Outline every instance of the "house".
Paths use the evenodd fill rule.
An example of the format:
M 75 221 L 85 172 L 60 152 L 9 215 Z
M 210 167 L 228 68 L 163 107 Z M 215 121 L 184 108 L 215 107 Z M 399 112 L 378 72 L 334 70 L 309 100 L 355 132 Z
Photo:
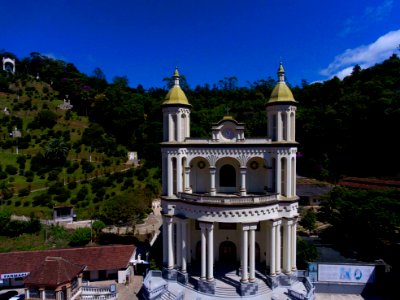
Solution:
M 78 265 L 60 257 L 46 257 L 43 262 L 39 265 L 24 279 L 25 289 L 25 299 L 39 299 L 43 300 L 48 299 L 58 299 L 62 300 L 69 299 L 79 292 L 82 282 L 83 273 L 86 267 L 85 265 Z
M 327 194 L 333 189 L 334 185 L 329 183 L 310 178 L 303 177 L 301 176 L 297 176 L 297 194 L 299 197 L 299 204 L 305 206 L 316 206 L 320 205 L 321 200 L 323 196 Z
M 82 273 L 82 279 L 86 281 L 94 281 L 110 279 L 114 279 L 120 283 L 130 281 L 133 275 L 133 267 L 131 262 L 135 259 L 136 253 L 136 247 L 133 245 L 112 245 L 110 246 L 104 246 L 77 248 L 55 249 L 39 251 L 21 251 L 4 253 L 0 253 L 0 278 L 3 282 L 2 286 L 7 287 L 20 287 L 24 286 L 24 278 L 36 270 L 45 262 L 47 257 L 58 257 L 72 264 L 82 266 L 86 266 Z

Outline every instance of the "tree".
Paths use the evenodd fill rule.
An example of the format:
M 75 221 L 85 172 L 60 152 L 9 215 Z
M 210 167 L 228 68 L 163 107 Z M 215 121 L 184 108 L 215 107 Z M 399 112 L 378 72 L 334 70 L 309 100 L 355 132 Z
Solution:
M 297 265 L 299 269 L 306 269 L 307 267 L 308 262 L 311 262 L 316 260 L 318 256 L 318 253 L 316 247 L 312 244 L 308 242 L 301 238 L 297 238 Z
M 96 241 L 97 241 L 98 237 L 101 233 L 104 228 L 106 227 L 105 223 L 100 220 L 97 220 L 93 222 L 92 225 L 93 235 L 94 233 L 93 240 Z
M 102 80 L 106 80 L 106 77 L 104 73 L 101 68 L 97 67 L 93 70 L 93 77 L 95 77 L 97 79 Z
M 53 128 L 54 126 L 57 122 L 57 114 L 49 110 L 41 110 L 34 119 L 29 125 L 29 127 L 34 129 L 39 128 Z
M 48 142 L 44 149 L 45 153 L 45 159 L 52 164 L 56 164 L 56 165 L 64 163 L 67 157 L 69 150 L 68 144 L 61 138 L 58 139 L 54 138 Z
M 311 209 L 307 209 L 304 214 L 301 218 L 299 223 L 302 226 L 310 233 L 312 231 L 316 228 L 316 223 L 317 219 L 316 214 L 312 208 Z
M 91 229 L 86 227 L 82 227 L 84 228 L 79 228 L 75 230 L 71 237 L 70 242 L 71 246 L 83 246 L 87 244 L 91 241 Z

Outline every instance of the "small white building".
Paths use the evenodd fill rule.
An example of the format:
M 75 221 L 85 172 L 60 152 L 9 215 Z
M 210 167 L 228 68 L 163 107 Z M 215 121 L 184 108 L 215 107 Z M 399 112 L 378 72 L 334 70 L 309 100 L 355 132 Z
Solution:
M 296 193 L 296 160 L 297 144 L 295 136 L 296 102 L 284 79 L 284 71 L 281 64 L 278 71 L 279 80 L 266 104 L 266 112 L 268 119 L 265 129 L 265 138 L 250 138 L 245 135 L 245 124 L 238 122 L 230 116 L 226 116 L 211 128 L 212 135 L 207 139 L 192 138 L 190 134 L 190 122 L 191 106 L 185 94 L 180 87 L 178 70 L 174 74 L 175 84 L 168 93 L 162 106 L 163 115 L 162 170 L 162 191 L 161 202 L 163 218 L 163 260 L 164 268 L 163 277 L 168 280 L 176 280 L 182 284 L 186 284 L 191 276 L 198 279 L 196 288 L 199 292 L 212 295 L 217 293 L 215 275 L 219 276 L 226 270 L 237 270 L 238 278 L 238 290 L 241 297 L 259 295 L 257 274 L 267 275 L 270 282 L 281 276 L 292 278 L 296 274 L 296 230 L 298 215 L 298 197 Z

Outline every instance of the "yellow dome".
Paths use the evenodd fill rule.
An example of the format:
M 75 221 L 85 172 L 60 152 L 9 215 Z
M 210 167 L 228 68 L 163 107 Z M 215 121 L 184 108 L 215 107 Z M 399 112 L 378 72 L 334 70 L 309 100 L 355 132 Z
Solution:
M 181 88 L 179 84 L 179 73 L 177 68 L 176 68 L 173 76 L 174 78 L 174 86 L 170 89 L 165 98 L 165 100 L 162 105 L 190 105 L 186 96 L 184 92 Z
M 295 101 L 294 97 L 291 91 L 285 82 L 279 82 L 274 88 L 271 94 L 270 98 L 268 102 L 287 101 Z
M 278 82 L 276 86 L 274 88 L 272 92 L 269 100 L 268 103 L 275 102 L 284 102 L 291 101 L 296 102 L 292 93 L 288 86 L 286 85 L 284 77 L 284 70 L 281 62 L 278 71 Z

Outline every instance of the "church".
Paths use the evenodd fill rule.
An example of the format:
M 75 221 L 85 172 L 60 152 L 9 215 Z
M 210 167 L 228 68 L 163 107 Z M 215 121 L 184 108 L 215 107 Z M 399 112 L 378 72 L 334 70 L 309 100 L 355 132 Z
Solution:
M 295 137 L 296 102 L 286 82 L 283 67 L 281 63 L 278 70 L 278 81 L 265 105 L 268 122 L 265 127 L 265 137 L 254 138 L 246 136 L 245 125 L 231 116 L 225 116 L 211 127 L 209 138 L 191 138 L 191 105 L 180 85 L 179 71 L 175 69 L 173 86 L 169 91 L 162 105 L 163 119 L 163 140 L 161 144 L 162 160 L 162 190 L 161 203 L 163 219 L 162 231 L 163 243 L 163 266 L 162 277 L 169 286 L 174 282 L 183 287 L 187 286 L 203 295 L 218 296 L 230 284 L 234 287 L 238 297 L 244 297 L 260 295 L 277 287 L 282 281 L 289 282 L 297 278 L 296 259 L 296 229 L 298 217 L 298 197 L 296 193 L 296 161 L 297 143 Z M 153 288 L 156 281 L 152 280 Z

